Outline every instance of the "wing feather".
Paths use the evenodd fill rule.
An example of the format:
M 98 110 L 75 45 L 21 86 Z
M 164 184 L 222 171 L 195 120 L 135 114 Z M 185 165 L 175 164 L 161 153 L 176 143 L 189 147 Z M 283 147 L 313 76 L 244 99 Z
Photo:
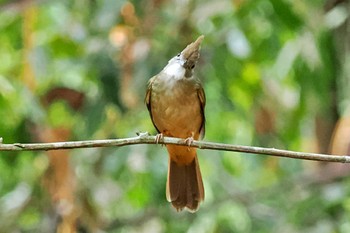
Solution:
M 155 76 L 153 77 L 149 80 L 148 85 L 146 92 L 145 99 L 145 103 L 149 112 L 151 120 L 152 120 L 152 122 L 158 133 L 160 133 L 160 132 L 157 127 L 153 119 L 152 112 L 152 107 L 151 103 L 152 103 L 151 99 L 152 93 L 152 87 L 154 80 L 157 77 Z
M 204 111 L 206 103 L 206 99 L 204 90 L 201 84 L 199 83 L 197 90 L 197 95 L 199 99 L 201 112 L 202 118 L 202 122 L 200 130 L 200 138 L 203 138 L 205 134 L 205 115 Z

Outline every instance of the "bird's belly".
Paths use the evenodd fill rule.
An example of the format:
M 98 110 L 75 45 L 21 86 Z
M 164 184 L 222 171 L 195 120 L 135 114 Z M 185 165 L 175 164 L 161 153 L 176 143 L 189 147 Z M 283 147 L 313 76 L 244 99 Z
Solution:
M 152 113 L 154 122 L 156 126 L 159 131 L 167 136 L 171 136 L 175 137 L 186 138 L 192 136 L 197 140 L 199 136 L 199 132 L 202 124 L 203 119 L 200 107 L 200 103 L 196 92 L 189 95 L 184 93 L 184 95 L 178 95 L 174 94 L 158 96 L 156 94 L 151 98 L 157 101 L 152 101 Z

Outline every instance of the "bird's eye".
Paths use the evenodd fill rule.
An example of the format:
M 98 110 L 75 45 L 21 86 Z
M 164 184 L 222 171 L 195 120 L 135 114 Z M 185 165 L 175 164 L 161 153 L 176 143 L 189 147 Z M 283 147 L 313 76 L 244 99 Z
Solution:
M 181 53 L 179 53 L 178 52 L 177 57 L 180 57 Z
M 195 64 L 194 63 L 191 67 L 191 69 L 194 69 L 195 68 Z

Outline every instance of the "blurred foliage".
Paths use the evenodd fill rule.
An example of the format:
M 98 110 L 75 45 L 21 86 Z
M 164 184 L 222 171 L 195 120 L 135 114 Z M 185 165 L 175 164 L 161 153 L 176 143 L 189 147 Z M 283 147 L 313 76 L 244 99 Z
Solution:
M 227 0 L 169 0 L 113 1 L 109 0 L 5 1 L 0 2 L 0 135 L 5 143 L 99 139 L 134 136 L 137 131 L 155 132 L 143 102 L 147 81 L 153 75 L 159 72 L 171 57 L 175 55 L 200 34 L 205 34 L 200 63 L 195 72 L 203 81 L 207 97 L 206 115 L 207 123 L 205 140 L 212 141 L 323 153 L 349 154 L 350 122 L 350 66 L 349 1 Z M 1 152 L 0 163 L 0 232 L 76 232 L 139 232 L 350 232 L 350 181 L 347 177 L 350 172 L 348 165 L 319 163 L 252 155 L 214 151 L 198 151 L 206 192 L 206 199 L 197 213 L 176 213 L 166 201 L 165 192 L 167 157 L 165 149 L 159 146 L 139 145 L 121 148 L 101 148 L 43 152 Z

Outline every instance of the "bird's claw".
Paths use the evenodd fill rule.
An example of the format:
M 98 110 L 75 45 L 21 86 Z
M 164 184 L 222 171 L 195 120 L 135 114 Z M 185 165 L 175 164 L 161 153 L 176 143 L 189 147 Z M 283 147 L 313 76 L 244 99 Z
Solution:
M 164 136 L 163 133 L 160 133 L 155 136 L 156 137 L 155 140 L 156 144 L 160 144 L 158 143 L 163 140 Z
M 189 137 L 185 139 L 185 143 L 190 147 L 192 144 L 194 140 L 195 139 L 191 136 L 192 137 Z
M 188 146 L 187 150 L 188 148 L 188 152 L 189 151 L 192 144 L 193 144 L 194 138 L 194 133 L 192 132 L 190 137 L 186 138 L 185 141 L 185 142 Z
M 187 138 L 186 137 L 185 142 L 188 146 L 188 149 L 187 147 L 188 151 L 189 151 L 192 144 L 194 140 L 193 136 Z

